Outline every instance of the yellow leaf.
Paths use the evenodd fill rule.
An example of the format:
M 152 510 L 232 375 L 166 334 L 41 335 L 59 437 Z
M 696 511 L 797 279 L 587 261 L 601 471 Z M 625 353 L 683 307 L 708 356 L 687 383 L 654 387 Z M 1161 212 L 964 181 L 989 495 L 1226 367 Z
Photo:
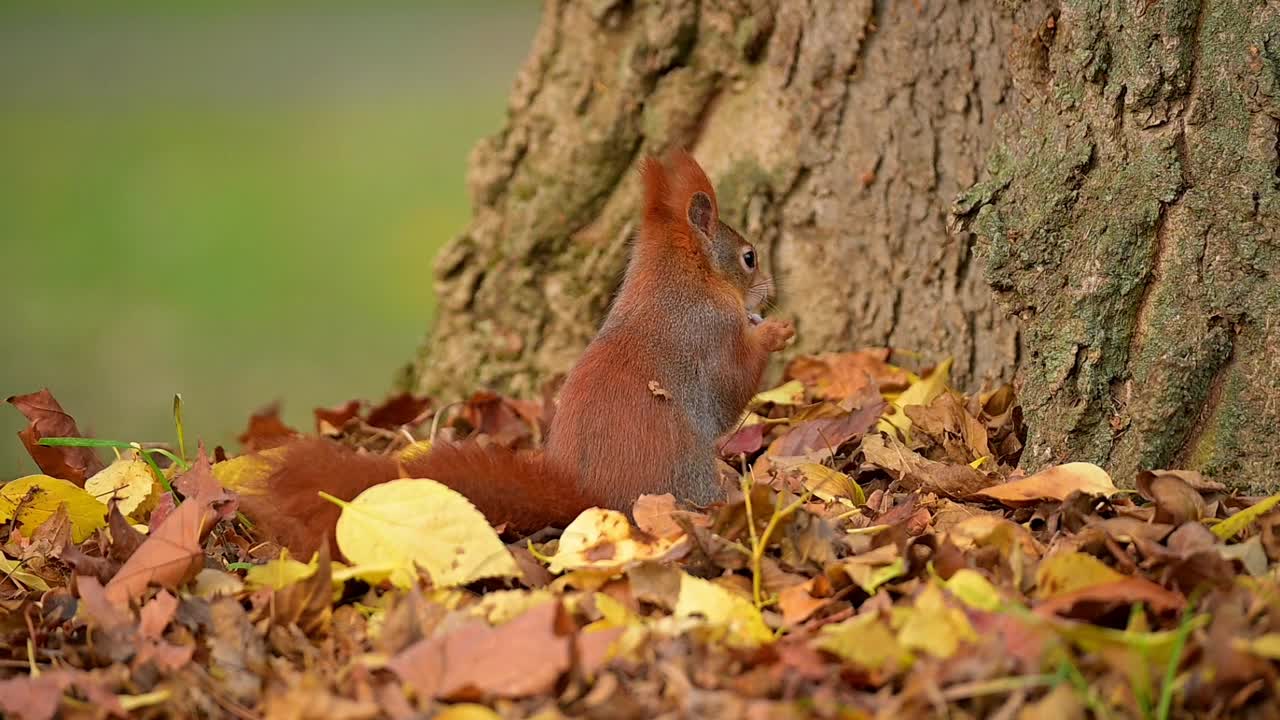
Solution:
M 1223 540 L 1229 540 L 1250 525 L 1261 516 L 1280 504 L 1280 493 L 1259 501 L 1252 506 L 1239 511 L 1210 528 L 1216 536 Z
M 593 596 L 597 610 L 601 613 L 603 619 L 591 624 L 599 628 L 626 627 L 641 622 L 626 606 L 613 598 L 603 593 L 596 592 Z
M 992 486 L 979 491 L 975 495 L 990 498 L 1011 506 L 1034 504 L 1043 501 L 1062 501 L 1075 490 L 1091 494 L 1109 496 L 1118 492 L 1107 472 L 1098 466 L 1085 462 L 1074 462 L 1048 468 L 1023 479 Z
M 433 443 L 429 440 L 419 440 L 405 447 L 398 452 L 396 456 L 398 462 L 402 465 L 424 457 L 429 453 Z
M 588 569 L 600 571 L 617 569 L 639 560 L 657 559 L 667 555 L 677 544 L 686 540 L 684 535 L 661 538 L 636 537 L 640 534 L 632 527 L 624 514 L 616 511 L 592 508 L 580 514 L 562 533 L 555 555 L 549 559 L 549 569 L 556 574 L 566 569 L 575 570 Z
M 830 624 L 823 627 L 816 642 L 817 647 L 835 655 L 850 664 L 870 670 L 886 670 L 892 672 L 904 670 L 910 666 L 913 659 L 912 654 L 899 643 L 895 634 L 875 612 L 865 612 L 836 624 Z
M 1280 661 L 1280 633 L 1267 633 L 1251 639 L 1237 638 L 1233 641 L 1234 649 L 1252 654 L 1266 659 Z
M 251 591 L 266 588 L 274 590 L 280 590 L 312 576 L 317 570 L 317 563 L 304 563 L 285 555 L 264 564 L 252 567 L 246 572 L 245 584 Z
M 436 587 L 453 587 L 486 578 L 519 576 L 520 572 L 514 560 L 485 518 L 465 497 L 444 485 L 428 479 L 399 479 L 376 485 L 362 492 L 348 504 L 326 495 L 343 508 L 336 529 L 336 540 L 344 556 L 354 564 L 390 564 L 398 567 L 390 581 L 404 588 L 416 581 L 418 567 L 425 569 Z
M 194 581 L 193 591 L 196 596 L 208 599 L 221 596 L 232 596 L 244 590 L 244 583 L 240 578 L 233 574 L 211 568 L 205 568 L 198 573 Z
M 104 504 L 114 498 L 121 513 L 127 516 L 133 515 L 151 495 L 157 485 L 148 463 L 134 452 L 118 459 L 88 479 L 84 486 L 85 491 Z
M 752 399 L 751 406 L 756 407 L 767 404 L 791 406 L 804 403 L 805 387 L 799 380 L 792 380 L 782 385 L 758 394 Z
M 939 588 L 935 583 L 931 583 L 917 596 L 914 607 L 895 607 L 892 611 L 892 624 L 898 631 L 898 640 L 906 648 L 923 651 L 938 658 L 945 659 L 954 655 L 962 643 L 975 641 L 978 637 L 962 609 L 947 605 Z
M 967 568 L 962 568 L 956 572 L 945 582 L 945 586 L 950 593 L 965 604 L 973 608 L 990 612 L 998 610 L 1003 605 L 1003 600 L 997 588 L 993 585 L 980 572 Z
M 263 482 L 275 466 L 275 462 L 283 456 L 284 447 L 277 447 L 255 453 L 242 455 L 214 464 L 212 469 L 214 476 L 224 487 L 241 493 L 258 494 L 263 491 Z
M 24 534 L 28 536 L 55 513 L 59 505 L 66 504 L 71 527 L 72 540 L 77 543 L 82 542 L 96 529 L 104 526 L 107 507 L 81 488 L 70 482 L 45 475 L 31 475 L 9 482 L 0 488 L 0 522 L 5 522 L 17 515 L 17 521 Z
M 22 585 L 31 590 L 42 591 L 47 591 L 51 588 L 44 579 L 37 575 L 21 568 L 23 564 L 0 553 L 0 579 L 6 577 Z
M 855 505 L 863 505 L 867 502 L 863 489 L 847 475 L 824 465 L 812 462 L 804 462 L 791 466 L 802 474 L 804 487 L 812 491 L 814 495 L 825 502 L 831 502 L 839 498 L 850 500 Z
M 500 625 L 523 614 L 530 609 L 556 599 L 550 591 L 544 590 L 506 590 L 489 592 L 482 596 L 479 602 L 468 609 L 471 614 L 483 618 L 492 625 Z
M 929 375 L 914 382 L 895 399 L 890 401 L 889 412 L 880 419 L 877 425 L 877 430 L 893 435 L 895 430 L 901 433 L 904 441 L 909 441 L 912 422 L 905 413 L 904 408 L 917 405 L 926 406 L 946 390 L 953 359 L 948 357 L 933 370 Z
M 391 579 L 399 571 L 399 566 L 393 563 L 369 564 L 346 566 L 333 562 L 332 578 L 335 583 L 340 583 L 350 579 L 356 579 L 361 580 L 375 587 Z
M 1036 571 L 1036 599 L 1046 599 L 1096 585 L 1123 580 L 1126 576 L 1113 569 L 1093 556 L 1083 552 L 1059 552 L 1042 559 Z
M 683 620 L 701 618 L 709 625 L 726 633 L 725 640 L 729 645 L 737 647 L 755 647 L 761 644 L 772 642 L 773 634 L 765 624 L 758 610 L 750 601 L 715 583 L 682 573 L 679 596 L 672 616 Z
M 434 720 L 501 720 L 501 715 L 484 705 L 468 703 L 450 705 L 438 714 L 434 715 Z

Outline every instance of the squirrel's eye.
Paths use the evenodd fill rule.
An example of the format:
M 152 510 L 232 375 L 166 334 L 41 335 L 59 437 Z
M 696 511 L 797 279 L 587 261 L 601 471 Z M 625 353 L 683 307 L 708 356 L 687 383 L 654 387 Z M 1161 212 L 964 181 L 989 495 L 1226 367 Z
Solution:
M 753 249 L 747 249 L 742 254 L 742 261 L 747 270 L 754 270 L 756 267 L 756 256 Z

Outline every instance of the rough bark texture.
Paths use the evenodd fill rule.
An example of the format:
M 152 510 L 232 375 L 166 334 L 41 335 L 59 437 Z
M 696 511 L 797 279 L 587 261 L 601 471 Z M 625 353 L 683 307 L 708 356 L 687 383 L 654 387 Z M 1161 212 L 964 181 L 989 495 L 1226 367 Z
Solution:
M 928 360 L 956 355 L 955 379 L 962 387 L 1012 374 L 1019 353 L 1016 324 L 998 307 L 971 257 L 968 236 L 949 241 L 945 226 L 953 197 L 977 181 L 1012 87 L 1004 58 L 1019 14 L 982 2 L 909 3 L 862 0 L 672 0 L 641 2 L 549 0 L 532 51 L 513 88 L 507 126 L 474 150 L 469 177 L 475 219 L 438 259 L 439 317 L 410 380 L 420 389 L 448 399 L 484 385 L 526 395 L 546 376 L 566 369 L 593 335 L 624 264 L 639 195 L 636 167 L 641 156 L 676 144 L 693 150 L 717 186 L 723 218 L 758 244 L 780 286 L 777 312 L 798 319 L 798 352 L 883 344 L 922 352 Z
M 1243 0 L 1161 0 L 1129 2 L 1071 0 L 1009 59 L 1020 102 L 1003 122 L 1002 143 L 993 150 L 986 178 L 957 203 L 961 224 L 977 231 L 991 287 L 1023 322 L 1022 396 L 1032 434 L 1024 465 L 1083 458 L 1107 465 L 1120 481 L 1149 466 L 1199 467 L 1245 488 L 1274 487 L 1280 460 L 1272 441 L 1280 416 L 1280 277 L 1280 180 L 1280 17 L 1275 4 Z

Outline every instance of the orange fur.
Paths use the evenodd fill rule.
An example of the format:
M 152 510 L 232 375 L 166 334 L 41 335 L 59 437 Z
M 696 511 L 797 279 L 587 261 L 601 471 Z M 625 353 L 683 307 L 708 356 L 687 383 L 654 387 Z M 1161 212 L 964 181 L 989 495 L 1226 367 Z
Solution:
M 302 554 L 317 546 L 324 532 L 331 536 L 339 509 L 315 495 L 321 488 L 344 500 L 399 474 L 436 479 L 466 495 L 491 521 L 525 532 L 565 523 L 593 504 L 628 511 L 638 495 L 671 493 L 684 500 L 707 504 L 724 497 L 715 466 L 716 438 L 733 427 L 758 386 L 769 354 L 780 349 L 793 333 L 789 324 L 774 320 L 752 323 L 747 300 L 769 286 L 767 277 L 744 259 L 755 250 L 720 220 L 714 190 L 703 171 L 689 154 L 677 151 L 664 162 L 647 158 L 642 167 L 645 194 L 641 227 L 621 289 L 600 331 L 565 380 L 543 454 L 522 454 L 474 443 L 442 444 L 401 470 L 388 458 L 359 455 L 322 439 L 291 444 L 267 481 L 268 496 L 247 501 L 246 510 L 272 538 Z

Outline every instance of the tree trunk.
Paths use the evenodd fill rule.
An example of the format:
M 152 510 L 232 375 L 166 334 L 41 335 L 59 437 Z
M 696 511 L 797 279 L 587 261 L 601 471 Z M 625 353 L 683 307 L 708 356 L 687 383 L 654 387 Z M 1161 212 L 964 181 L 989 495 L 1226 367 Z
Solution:
M 777 313 L 797 319 L 797 353 L 884 344 L 921 352 L 931 361 L 955 355 L 955 380 L 962 385 L 1011 376 L 1019 353 L 1017 325 L 998 307 L 971 258 L 969 244 L 947 239 L 946 222 L 953 197 L 978 179 L 1011 88 L 1004 60 L 1013 21 L 982 2 L 911 3 L 862 0 L 598 2 L 549 0 L 529 59 L 515 81 L 506 129 L 475 148 L 468 180 L 474 207 L 473 223 L 438 259 L 439 318 L 416 367 L 416 387 L 448 399 L 484 385 L 524 395 L 535 391 L 538 381 L 569 366 L 594 333 L 621 272 L 640 194 L 636 169 L 642 155 L 680 145 L 694 152 L 716 185 L 723 217 L 759 246 L 780 287 Z
M 531 395 L 541 379 L 566 369 L 593 335 L 620 274 L 639 196 L 636 166 L 643 154 L 681 145 L 694 151 L 718 189 L 722 214 L 760 247 L 780 285 L 778 313 L 797 319 L 799 353 L 881 344 L 920 352 L 930 361 L 955 356 L 954 384 L 972 389 L 985 380 L 1018 376 L 1032 437 L 1024 466 L 1075 459 L 1098 461 L 1127 483 L 1139 467 L 1189 465 L 1260 488 L 1278 467 L 1264 434 L 1280 420 L 1277 332 L 1269 316 L 1280 304 L 1276 239 L 1280 32 L 1274 7 L 1243 0 L 1042 0 L 1026 2 L 874 2 L 870 0 L 665 0 L 649 2 L 548 0 L 534 47 L 512 90 L 507 127 L 474 150 L 469 178 L 474 221 L 438 260 L 439 317 L 409 380 L 416 388 L 450 399 L 482 386 Z
M 1280 162 L 1280 17 L 1275 4 L 1241 0 L 1166 0 L 1123 2 L 1080 0 L 1062 3 L 1061 12 L 1039 27 L 1037 51 L 1010 56 L 1019 102 L 1008 116 L 984 180 L 956 204 L 961 223 L 977 230 L 991 288 L 1023 322 L 1022 397 L 1031 434 L 1024 465 L 1083 458 L 1104 464 L 1123 480 L 1142 467 L 1198 467 L 1248 489 L 1274 488 L 1280 458 L 1271 445 L 1280 418 L 1280 330 L 1273 317 L 1280 307 L 1280 237 Z

